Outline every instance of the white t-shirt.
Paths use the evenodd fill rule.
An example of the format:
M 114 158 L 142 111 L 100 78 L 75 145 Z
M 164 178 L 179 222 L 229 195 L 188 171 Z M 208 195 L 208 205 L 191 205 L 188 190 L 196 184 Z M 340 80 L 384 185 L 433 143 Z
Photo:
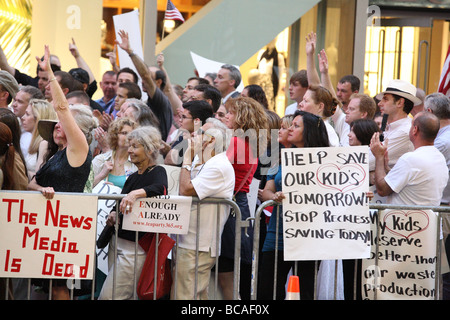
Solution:
M 336 120 L 335 118 L 334 121 L 334 128 L 339 137 L 340 141 L 340 146 L 349 146 L 349 142 L 348 135 L 350 131 L 350 125 L 345 122 L 346 114 L 339 109 L 339 115 Z
M 325 121 L 324 119 L 325 126 L 327 130 L 329 140 L 330 144 L 330 147 L 339 147 L 340 145 L 339 137 L 338 136 L 335 130 L 331 125 L 329 122 L 329 118 L 328 117 Z
M 234 169 L 227 157 L 225 151 L 213 157 L 203 165 L 196 166 L 197 158 L 193 161 L 191 175 L 192 183 L 197 195 L 200 200 L 212 197 L 217 198 L 232 199 L 234 189 L 235 179 Z M 215 258 L 216 254 L 217 208 L 217 204 L 202 204 L 200 208 L 200 222 L 199 251 L 208 252 L 211 248 L 211 256 Z M 197 211 L 197 204 L 193 203 L 191 209 L 190 221 L 188 234 L 179 236 L 179 246 L 186 249 L 196 250 Z M 229 214 L 230 209 L 228 205 L 220 205 L 220 238 Z M 220 247 L 218 251 L 220 254 Z
M 388 124 L 384 133 L 385 146 L 387 142 L 387 149 L 389 160 L 389 167 L 392 168 L 400 157 L 405 153 L 414 151 L 414 147 L 412 143 L 409 138 L 409 133 L 412 121 L 412 118 L 406 117 Z
M 405 154 L 399 158 L 393 169 L 389 171 L 385 178 L 386 183 L 390 186 L 394 193 L 387 197 L 387 204 L 406 205 L 439 206 L 441 200 L 443 191 L 447 184 L 448 180 L 448 170 L 444 156 L 433 146 L 424 146 L 418 148 L 414 151 Z
M 285 116 L 288 115 L 294 114 L 295 112 L 298 108 L 298 104 L 299 103 L 295 102 L 290 105 L 286 107 L 285 112 Z

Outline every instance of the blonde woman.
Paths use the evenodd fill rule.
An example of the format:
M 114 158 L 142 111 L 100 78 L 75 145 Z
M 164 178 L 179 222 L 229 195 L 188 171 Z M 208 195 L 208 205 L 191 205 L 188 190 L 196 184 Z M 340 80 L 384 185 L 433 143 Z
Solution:
M 52 106 L 48 101 L 39 99 L 32 99 L 26 109 L 24 114 L 21 119 L 22 121 L 22 129 L 31 133 L 31 141 L 28 149 L 28 153 L 25 157 L 29 180 L 31 180 L 36 171 L 36 166 L 39 152 L 40 144 L 43 143 L 43 148 L 47 148 L 48 143 L 42 139 L 43 138 L 39 135 L 38 124 L 39 120 L 43 119 L 54 120 L 58 120 L 57 115 Z

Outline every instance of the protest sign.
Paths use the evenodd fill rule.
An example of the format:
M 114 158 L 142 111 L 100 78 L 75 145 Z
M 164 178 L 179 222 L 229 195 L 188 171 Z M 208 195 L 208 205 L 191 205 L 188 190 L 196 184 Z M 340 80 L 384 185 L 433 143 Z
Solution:
M 435 287 L 437 258 L 436 251 L 436 242 L 438 229 L 437 224 L 438 219 L 436 214 L 430 210 L 385 210 L 372 214 L 372 250 L 370 259 L 363 260 L 362 273 L 362 299 L 371 299 L 388 300 L 399 299 L 403 300 L 433 299 L 437 296 Z
M 59 278 L 92 279 L 95 265 L 95 251 L 97 212 L 97 197 L 93 196 L 61 195 L 56 194 L 52 200 L 48 200 L 39 193 L 22 193 L 1 191 L 0 196 L 0 277 L 25 278 Z
M 110 212 L 116 204 L 116 200 L 110 199 L 99 199 L 97 209 L 97 240 L 106 225 L 106 221 Z M 93 194 L 106 194 L 104 195 L 121 194 L 121 188 L 114 185 L 106 182 L 102 180 L 96 185 L 92 191 Z M 109 244 L 105 248 L 96 248 L 97 254 L 97 268 L 105 274 L 108 274 L 108 256 Z
M 323 260 L 368 258 L 370 253 L 370 237 L 369 204 L 367 196 L 369 190 L 368 149 L 367 145 L 358 147 L 324 148 L 295 148 L 283 149 L 281 157 L 282 167 L 282 190 L 285 196 L 283 205 L 284 256 L 286 260 Z
M 148 198 L 137 199 L 133 206 L 131 213 L 124 215 L 123 224 L 123 229 L 136 231 L 175 234 L 188 234 L 189 222 L 192 201 L 192 197 L 166 195 Z

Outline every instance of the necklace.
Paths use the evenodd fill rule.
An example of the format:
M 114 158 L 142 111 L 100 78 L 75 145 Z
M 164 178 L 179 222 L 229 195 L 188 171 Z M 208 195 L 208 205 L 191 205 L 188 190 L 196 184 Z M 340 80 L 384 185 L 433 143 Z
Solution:
M 157 165 L 153 165 L 148 167 L 147 168 L 144 172 L 145 173 L 151 172 L 156 166 Z

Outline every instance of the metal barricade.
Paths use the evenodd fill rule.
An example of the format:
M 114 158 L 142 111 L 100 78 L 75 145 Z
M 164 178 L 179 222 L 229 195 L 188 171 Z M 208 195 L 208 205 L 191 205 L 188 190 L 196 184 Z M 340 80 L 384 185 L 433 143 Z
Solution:
M 233 296 L 233 300 L 239 300 L 240 268 L 241 236 L 242 228 L 249 227 L 249 221 L 241 221 L 241 215 L 240 208 L 234 201 L 220 198 L 208 198 L 200 200 L 196 197 L 192 197 L 192 204 L 197 204 L 197 221 L 196 244 L 196 266 L 198 266 L 199 240 L 200 234 L 199 229 L 201 229 L 200 222 L 201 205 L 208 204 L 216 204 L 216 213 L 219 218 L 220 212 L 224 206 L 233 210 L 236 218 L 235 236 L 234 261 Z M 112 296 L 113 301 L 116 290 L 117 269 L 116 264 L 117 259 L 119 219 L 116 219 L 114 241 L 112 241 L 114 245 L 114 260 L 112 268 L 113 283 Z M 62 195 L 94 196 L 101 200 L 111 200 L 116 201 L 116 207 L 118 207 L 121 199 L 126 195 L 122 194 L 92 194 L 84 193 L 80 194 L 76 193 L 55 193 Z M 133 299 L 138 300 L 137 293 L 138 274 L 137 269 L 138 235 L 136 231 L 135 246 L 134 275 L 130 281 L 133 281 L 133 290 L 134 294 Z M 218 276 L 219 254 L 216 254 L 214 282 L 215 292 L 212 299 L 217 299 L 218 283 Z M 74 300 L 74 289 L 78 283 L 77 280 L 67 279 L 69 284 L 69 289 L 70 299 Z M 10 280 L 14 278 L 3 278 L 5 281 L 5 296 L 7 300 L 10 295 L 12 290 Z M 94 272 L 90 296 L 91 301 L 95 299 L 96 285 L 95 287 L 96 277 L 96 268 L 94 267 Z M 48 299 L 52 300 L 52 285 L 53 279 L 49 279 L 49 288 Z M 27 299 L 31 300 L 31 279 L 28 279 L 28 288 Z M 216 245 L 217 251 L 220 247 L 220 232 L 217 232 Z M 197 298 L 196 294 L 197 290 L 197 278 L 198 274 L 197 270 L 195 274 L 195 279 L 194 296 Z M 155 260 L 155 278 L 157 274 L 157 258 Z M 220 225 L 220 219 L 217 219 L 217 231 L 219 231 Z M 156 246 L 154 255 L 158 258 L 158 246 Z M 176 241 L 174 248 L 176 253 L 178 246 L 178 241 Z M 154 300 L 156 297 L 156 281 L 154 281 L 155 285 L 154 296 Z M 26 192 L 33 193 L 33 191 L 23 191 Z M 97 250 L 95 250 L 95 256 L 97 256 Z M 173 267 L 176 269 L 176 262 Z M 157 238 L 159 233 L 155 233 Z M 176 261 L 176 255 L 174 260 Z
M 270 200 L 261 204 L 257 209 L 255 213 L 253 250 L 252 263 L 251 300 L 258 300 L 258 269 L 259 271 L 260 240 L 261 216 L 265 208 L 273 206 L 280 206 L 281 204 L 274 201 Z M 441 229 L 443 215 L 450 215 L 450 206 L 412 206 L 400 205 L 378 204 L 370 204 L 369 209 L 378 211 L 390 209 L 407 210 L 431 210 L 438 214 L 438 222 L 437 230 Z M 441 256 L 442 242 L 440 237 L 441 233 L 437 231 L 436 246 L 436 258 L 437 256 L 436 269 L 435 288 L 438 288 L 435 300 L 439 299 L 442 295 L 440 292 L 442 276 L 441 273 Z M 278 242 L 279 214 L 277 216 L 275 239 L 275 260 L 277 262 Z M 277 264 L 275 261 L 274 266 L 273 300 L 277 299 L 276 298 Z M 356 300 L 357 269 L 356 271 L 357 260 L 355 260 L 354 280 L 355 279 L 353 291 L 354 295 L 353 299 Z M 338 270 L 336 261 L 334 280 L 334 298 L 336 299 L 337 294 L 336 290 L 337 286 L 337 274 Z M 317 280 L 318 264 L 316 260 L 315 267 L 314 287 L 316 288 Z M 375 249 L 376 253 L 375 263 L 378 267 L 378 254 L 379 244 L 377 240 Z M 297 266 L 296 262 L 293 269 L 293 274 L 297 276 Z M 381 226 L 377 223 L 377 235 Z M 314 293 L 314 298 L 317 299 L 317 289 Z M 377 299 L 376 292 L 375 290 L 375 299 Z M 378 275 L 375 272 L 375 277 Z

